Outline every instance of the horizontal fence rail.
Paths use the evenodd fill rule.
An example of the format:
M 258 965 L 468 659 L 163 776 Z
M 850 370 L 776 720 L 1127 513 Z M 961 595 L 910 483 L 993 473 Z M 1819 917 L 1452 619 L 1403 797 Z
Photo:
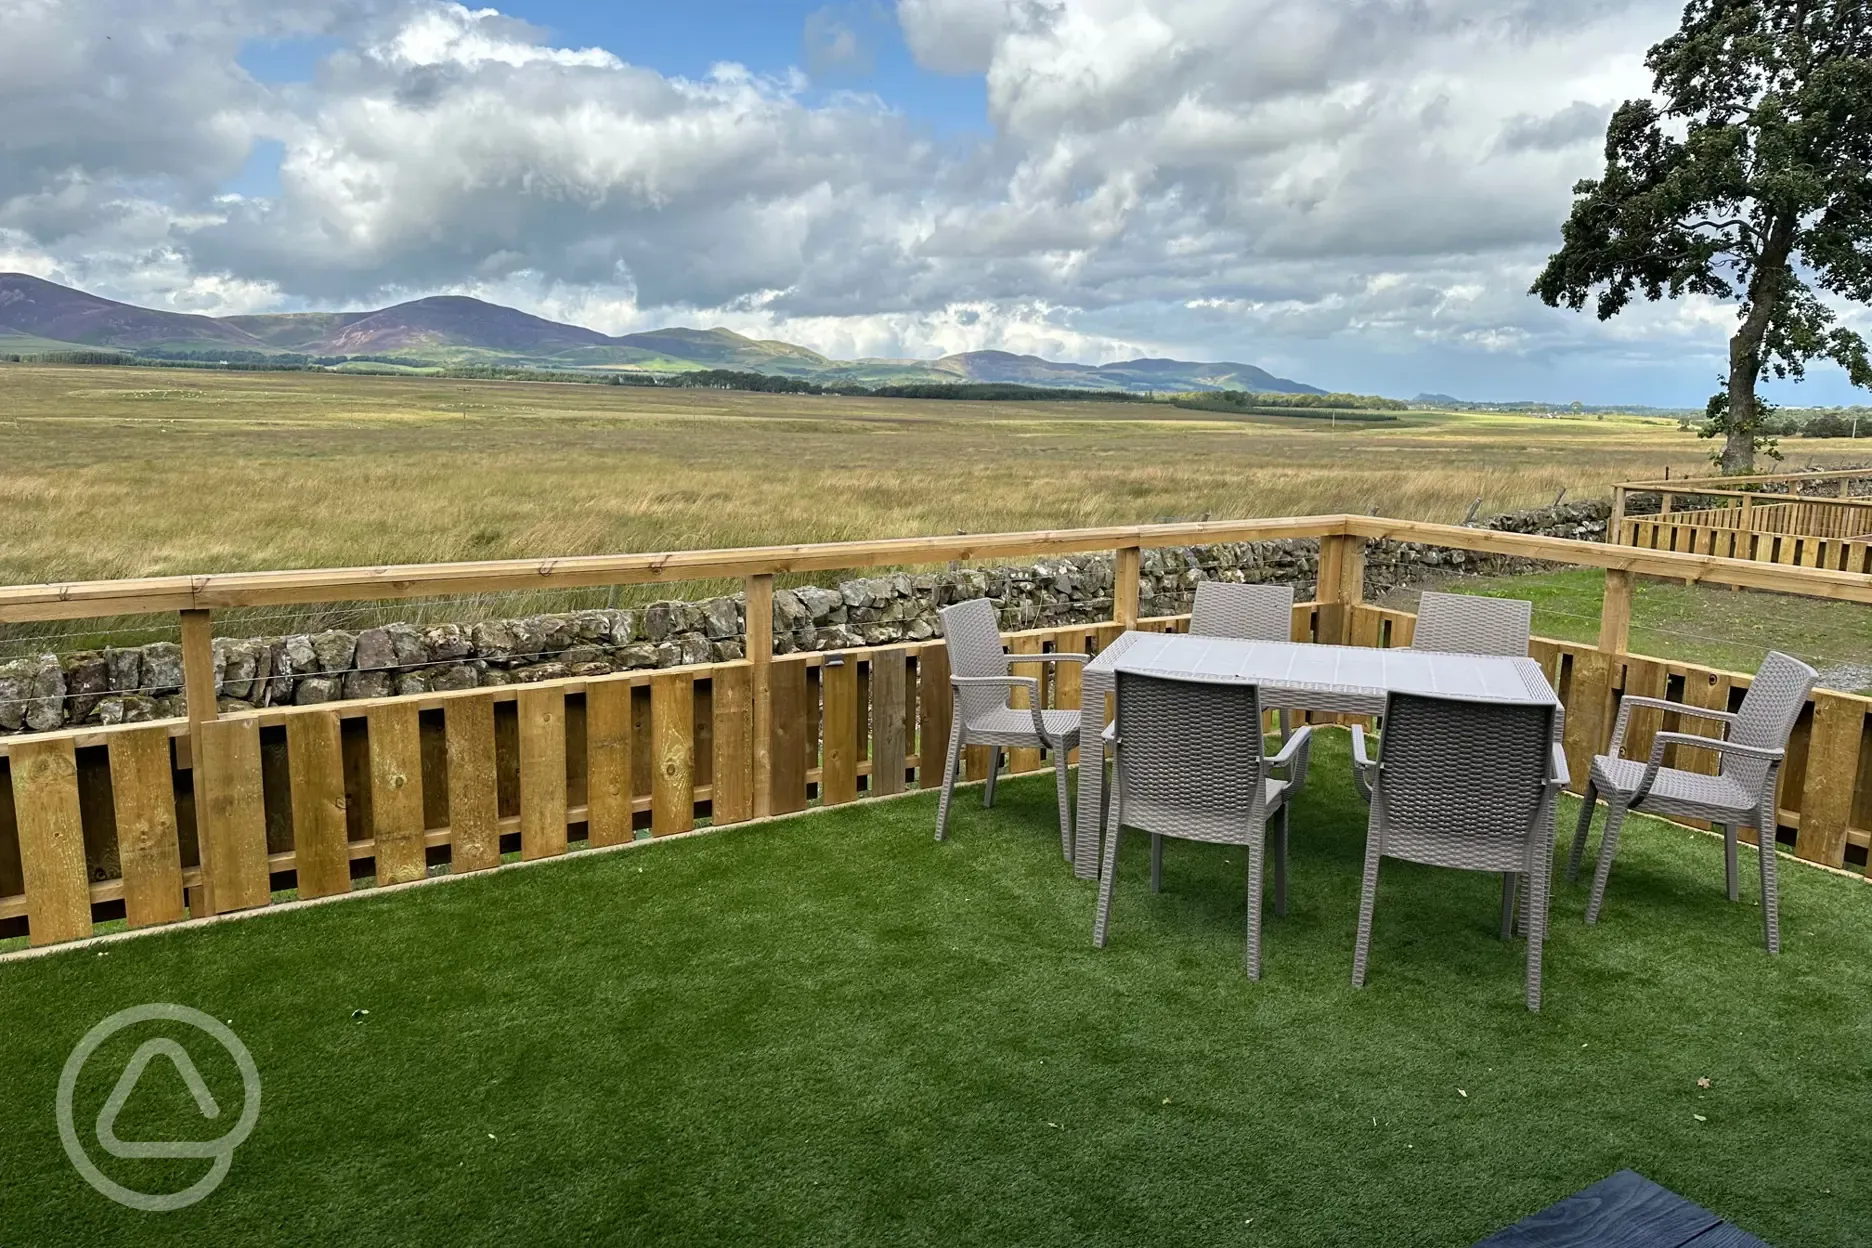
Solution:
M 180 610 L 191 718 L 0 739 L 0 919 L 42 945 L 87 936 L 97 922 L 120 917 L 136 928 L 269 905 L 284 888 L 310 898 L 569 852 L 891 794 L 937 784 L 952 713 L 946 651 L 941 641 L 772 656 L 771 608 L 774 573 L 1113 549 L 1118 570 L 1112 620 L 1010 634 L 1014 654 L 1096 653 L 1129 627 L 1179 629 L 1181 619 L 1138 620 L 1138 555 L 1143 546 L 1300 537 L 1320 540 L 1319 601 L 1295 607 L 1295 639 L 1369 646 L 1408 645 L 1415 617 L 1361 602 L 1366 542 L 1399 541 L 1605 569 L 1607 590 L 1599 645 L 1539 640 L 1533 649 L 1568 707 L 1566 745 L 1577 785 L 1607 740 L 1619 698 L 1636 693 L 1705 708 L 1734 706 L 1749 677 L 1627 652 L 1632 579 L 1641 574 L 1872 603 L 1872 577 L 1864 570 L 1758 563 L 1710 551 L 1634 547 L 1368 517 L 1327 516 L 530 562 L 181 578 L 0 589 L 0 620 Z M 532 585 L 729 576 L 746 577 L 749 658 L 735 662 L 219 715 L 215 707 L 209 640 L 214 606 L 378 598 L 395 585 L 407 596 Z M 1780 784 L 1780 835 L 1800 857 L 1839 868 L 1872 844 L 1872 699 L 1818 689 L 1799 722 Z M 1043 700 L 1065 709 L 1080 705 L 1077 665 L 1035 664 L 1016 673 L 1040 677 Z M 1657 730 L 1680 730 L 1675 714 L 1641 713 L 1632 724 L 1630 749 L 1642 757 Z M 1007 766 L 1019 774 L 1043 765 L 1037 751 L 1010 750 Z M 989 752 L 975 748 L 964 760 L 964 778 L 985 779 Z M 1682 750 L 1677 765 L 1709 769 L 1712 758 Z

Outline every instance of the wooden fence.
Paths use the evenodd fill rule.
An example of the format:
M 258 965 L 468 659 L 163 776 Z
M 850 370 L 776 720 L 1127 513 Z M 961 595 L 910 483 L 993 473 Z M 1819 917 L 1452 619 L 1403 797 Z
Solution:
M 1625 519 L 1619 541 L 1626 546 L 1814 568 L 1864 573 L 1872 571 L 1872 538 L 1816 534 L 1812 529 L 1857 527 L 1803 519 L 1795 509 L 1812 505 L 1789 503 L 1757 506 L 1745 512 L 1741 509 L 1710 509 Z
M 121 917 L 134 927 L 268 905 L 284 887 L 310 897 L 498 865 L 505 853 L 530 859 L 565 854 L 575 843 L 602 846 L 935 785 L 951 716 L 946 652 L 940 641 L 769 658 L 773 573 L 1113 549 L 1119 571 L 1113 621 L 1012 634 L 1013 652 L 1096 651 L 1129 626 L 1178 628 L 1179 620 L 1137 620 L 1139 551 L 1153 546 L 1300 536 L 1321 541 L 1318 601 L 1295 608 L 1294 637 L 1338 644 L 1408 645 L 1414 617 L 1360 602 L 1366 541 L 1406 541 L 1606 568 L 1606 607 L 1599 646 L 1540 640 L 1534 648 L 1568 707 L 1567 750 L 1577 779 L 1606 740 L 1619 696 L 1635 692 L 1704 707 L 1733 705 L 1748 677 L 1626 653 L 1632 576 L 1644 573 L 1872 603 L 1872 575 L 1365 517 L 1191 524 L 558 561 L 264 574 L 0 589 L 0 622 L 180 609 L 191 719 L 0 739 L 0 925 L 24 926 L 35 945 L 85 937 L 100 920 Z M 217 715 L 214 706 L 208 614 L 212 607 L 393 597 L 626 580 L 675 580 L 731 573 L 747 576 L 750 660 L 476 690 Z M 1780 793 L 1782 836 L 1802 858 L 1842 867 L 1872 844 L 1872 699 L 1818 690 L 1796 731 Z M 1055 705 L 1078 705 L 1078 668 L 1033 665 Z M 1678 717 L 1646 714 L 1634 722 L 1631 749 L 1640 752 Z M 1037 752 L 1011 751 L 1013 772 L 1038 769 Z M 966 776 L 984 777 L 987 751 L 970 751 Z M 1687 753 L 1684 766 L 1712 766 L 1710 759 Z
M 1626 482 L 1615 487 L 1611 533 L 1619 544 L 1763 562 L 1861 572 L 1872 570 L 1872 498 L 1850 496 L 1854 482 L 1872 475 L 1862 468 L 1829 472 Z M 1660 501 L 1657 515 L 1627 517 L 1628 496 L 1635 492 L 1655 493 Z M 1695 504 L 1687 509 L 1678 504 L 1687 499 Z M 1819 490 L 1832 490 L 1832 496 L 1820 496 Z

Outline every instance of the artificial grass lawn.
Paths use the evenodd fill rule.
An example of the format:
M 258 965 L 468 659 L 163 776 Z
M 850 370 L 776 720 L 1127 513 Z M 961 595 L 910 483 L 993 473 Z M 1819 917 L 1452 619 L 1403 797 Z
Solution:
M 1095 889 L 1060 862 L 1050 776 L 1005 783 L 992 813 L 966 792 L 945 845 L 932 841 L 933 795 L 810 815 L 788 822 L 0 966 L 1 1244 L 822 1243 L 1462 1245 L 1628 1165 L 1783 1247 L 1862 1243 L 1871 1227 L 1872 896 L 1861 883 L 1784 863 L 1784 956 L 1760 950 L 1758 908 L 1723 900 L 1718 842 L 1641 818 L 1629 826 L 1601 925 L 1583 926 L 1584 886 L 1557 885 L 1543 1013 L 1522 1008 L 1523 946 L 1498 942 L 1495 879 L 1385 863 L 1367 988 L 1348 986 L 1365 815 L 1347 780 L 1344 736 L 1325 733 L 1294 818 L 1290 913 L 1266 925 L 1266 979 L 1244 978 L 1241 850 L 1172 843 L 1161 896 L 1147 891 L 1147 838 L 1126 839 L 1109 948 L 1089 945 Z M 81 1034 L 109 1013 L 145 1001 L 180 1001 L 228 1020 L 255 1055 L 265 1088 L 259 1123 L 218 1192 L 176 1214 L 131 1213 L 86 1187 L 60 1150 L 51 1106 L 61 1065 Z M 117 1126 L 123 1139 L 209 1134 L 161 1061 Z M 140 1032 L 102 1048 L 80 1084 L 78 1121 L 86 1132 Z M 201 1174 L 204 1162 L 108 1161 L 113 1177 L 173 1191 Z M 240 1098 L 227 1062 L 202 1061 L 231 1118 Z

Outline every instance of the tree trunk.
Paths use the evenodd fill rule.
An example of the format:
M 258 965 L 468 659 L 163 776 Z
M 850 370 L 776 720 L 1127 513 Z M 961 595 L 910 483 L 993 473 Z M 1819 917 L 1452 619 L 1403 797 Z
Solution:
M 1784 291 L 1795 226 L 1791 218 L 1777 218 L 1771 226 L 1749 286 L 1749 311 L 1730 342 L 1728 427 L 1720 466 L 1724 476 L 1752 473 L 1761 410 L 1754 388 L 1761 371 L 1763 342 Z

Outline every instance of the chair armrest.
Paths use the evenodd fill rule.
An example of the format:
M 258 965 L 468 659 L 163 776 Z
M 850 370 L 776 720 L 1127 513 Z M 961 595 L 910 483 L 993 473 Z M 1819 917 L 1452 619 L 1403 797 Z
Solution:
M 1350 729 L 1352 754 L 1355 767 L 1361 770 L 1369 770 L 1373 765 L 1367 754 L 1364 725 L 1354 723 Z
M 1660 732 L 1655 736 L 1651 758 L 1655 760 L 1661 759 L 1664 747 L 1670 744 L 1710 750 L 1715 752 L 1760 759 L 1781 760 L 1785 755 L 1785 750 L 1751 746 L 1739 743 L 1689 733 L 1673 732 Z
M 1548 782 L 1563 788 L 1571 783 L 1570 771 L 1563 746 L 1557 743 L 1550 745 L 1549 771 Z
M 1031 677 L 1005 676 L 969 677 L 952 676 L 949 681 L 954 687 L 971 686 L 999 686 L 1011 688 L 1022 687 L 1032 690 L 1037 690 L 1039 681 Z
M 1640 695 L 1629 695 L 1621 698 L 1608 751 L 1611 757 L 1619 759 L 1632 708 L 1647 708 L 1721 722 L 1731 726 L 1738 717 L 1730 712 L 1705 709 Z
M 1377 773 L 1377 767 L 1367 754 L 1366 736 L 1363 724 L 1354 723 L 1350 728 L 1354 770 L 1353 777 L 1356 789 L 1363 800 L 1370 803 L 1373 793 L 1373 778 Z
M 1733 723 L 1739 717 L 1733 712 L 1702 708 L 1641 695 L 1628 695 L 1621 699 L 1621 704 L 1647 707 L 1696 717 Z
M 1302 726 L 1293 733 L 1278 753 L 1266 760 L 1269 766 L 1281 766 L 1292 762 L 1296 755 L 1306 747 L 1310 741 L 1312 733 L 1312 726 Z
M 1277 754 L 1265 759 L 1264 766 L 1267 770 L 1285 769 L 1287 773 L 1285 777 L 1291 791 L 1297 791 L 1305 784 L 1310 764 L 1311 726 L 1302 726 L 1291 735 Z
M 1010 664 L 1024 663 L 1075 662 L 1083 664 L 1089 662 L 1093 656 L 1074 652 L 1048 652 L 1037 654 L 1010 654 L 1005 656 Z

